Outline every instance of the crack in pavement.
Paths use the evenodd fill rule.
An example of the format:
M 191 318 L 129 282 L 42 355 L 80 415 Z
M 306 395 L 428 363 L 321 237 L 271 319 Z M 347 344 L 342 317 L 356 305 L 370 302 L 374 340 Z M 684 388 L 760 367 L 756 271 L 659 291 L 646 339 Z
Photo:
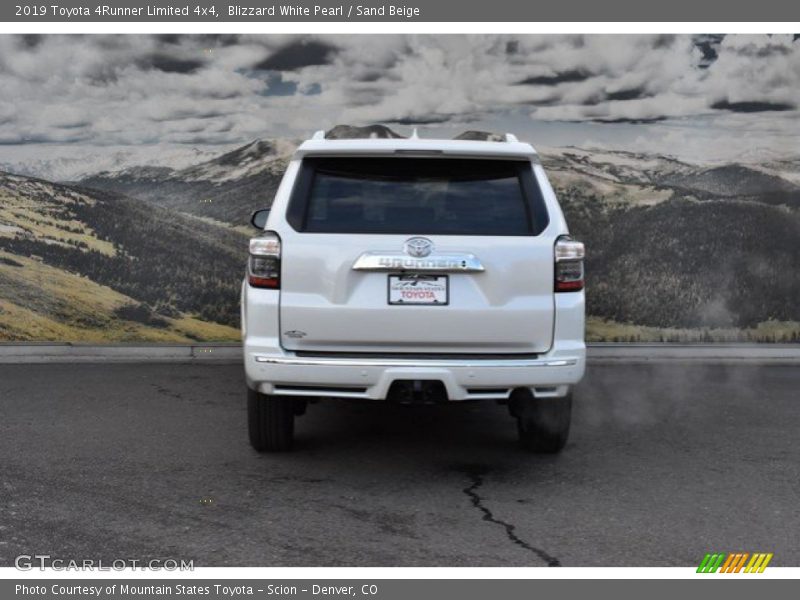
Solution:
M 166 388 L 163 386 L 153 383 L 151 387 L 155 388 L 158 393 L 162 395 L 167 396 L 174 399 L 182 400 L 183 398 L 182 394 L 179 393 Z
M 473 506 L 483 513 L 483 520 L 495 524 L 502 526 L 505 530 L 507 537 L 515 544 L 535 554 L 551 567 L 557 567 L 561 566 L 560 561 L 543 550 L 535 547 L 520 538 L 515 532 L 515 525 L 501 520 L 495 517 L 489 508 L 484 505 L 482 499 L 476 490 L 484 484 L 484 479 L 483 474 L 476 469 L 470 469 L 466 473 L 473 482 L 462 490 L 470 499 Z

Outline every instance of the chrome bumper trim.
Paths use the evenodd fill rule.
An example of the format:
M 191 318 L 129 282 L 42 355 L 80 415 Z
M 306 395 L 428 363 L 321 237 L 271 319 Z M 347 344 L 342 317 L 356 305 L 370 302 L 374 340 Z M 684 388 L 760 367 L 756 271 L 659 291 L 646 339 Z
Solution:
M 295 366 L 334 366 L 357 367 L 423 367 L 446 368 L 514 368 L 555 367 L 577 366 L 578 359 L 547 359 L 543 360 L 533 359 L 516 359 L 498 360 L 486 359 L 464 360 L 387 359 L 318 358 L 308 357 L 279 357 L 255 354 L 254 358 L 256 362 L 263 364 L 288 365 Z

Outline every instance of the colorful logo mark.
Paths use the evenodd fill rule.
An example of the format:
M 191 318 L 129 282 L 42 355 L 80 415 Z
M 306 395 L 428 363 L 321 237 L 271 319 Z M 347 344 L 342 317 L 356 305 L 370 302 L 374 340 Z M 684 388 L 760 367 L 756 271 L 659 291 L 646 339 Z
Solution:
M 699 573 L 737 573 L 741 572 L 746 573 L 763 573 L 773 557 L 773 553 L 706 553 L 696 572 Z

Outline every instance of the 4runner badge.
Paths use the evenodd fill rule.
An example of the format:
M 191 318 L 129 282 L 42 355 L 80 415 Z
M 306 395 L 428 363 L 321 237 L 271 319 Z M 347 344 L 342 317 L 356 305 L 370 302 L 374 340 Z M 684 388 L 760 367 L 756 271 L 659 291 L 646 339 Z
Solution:
M 404 250 L 410 257 L 420 258 L 429 256 L 432 252 L 434 248 L 432 240 L 422 237 L 411 237 L 404 244 Z

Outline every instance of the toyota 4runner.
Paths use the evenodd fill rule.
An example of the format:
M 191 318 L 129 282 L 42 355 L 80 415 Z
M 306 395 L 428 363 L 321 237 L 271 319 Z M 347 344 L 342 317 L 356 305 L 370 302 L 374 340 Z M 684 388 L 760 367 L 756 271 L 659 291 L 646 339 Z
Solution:
M 506 405 L 517 422 L 520 441 L 528 450 L 557 453 L 567 443 L 573 388 L 585 370 L 583 244 L 571 239 L 562 212 L 535 150 L 509 134 L 486 141 L 473 134 L 456 140 L 402 139 L 330 139 L 321 131 L 299 147 L 289 164 L 270 209 L 254 212 L 253 224 L 264 231 L 252 240 L 241 304 L 250 442 L 258 452 L 291 449 L 295 417 L 304 413 L 308 401 L 323 397 L 406 403 L 493 401 Z

